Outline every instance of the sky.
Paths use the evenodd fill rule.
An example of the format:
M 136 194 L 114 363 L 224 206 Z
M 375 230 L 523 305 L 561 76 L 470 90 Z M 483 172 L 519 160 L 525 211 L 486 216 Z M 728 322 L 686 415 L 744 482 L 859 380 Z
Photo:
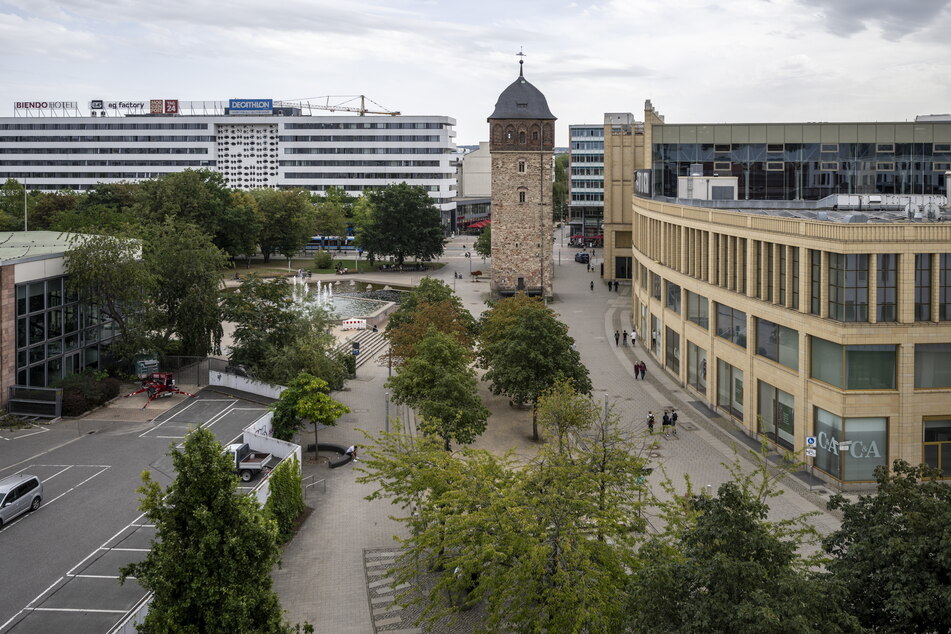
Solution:
M 545 94 L 558 123 L 556 145 L 567 145 L 567 125 L 602 122 L 604 112 L 632 112 L 642 121 L 645 98 L 670 122 L 908 121 L 918 114 L 951 113 L 951 0 L 610 0 L 602 2 L 565 2 L 558 0 L 235 0 L 214 3 L 207 0 L 113 0 L 0 0 L 0 116 L 12 116 L 14 101 L 47 100 L 78 101 L 85 112 L 90 99 L 123 100 L 265 98 L 295 100 L 334 95 L 365 95 L 388 110 L 417 115 L 447 115 L 456 119 L 457 144 L 474 144 L 487 138 L 487 120 L 501 91 L 518 77 L 518 51 L 525 50 L 525 77 Z

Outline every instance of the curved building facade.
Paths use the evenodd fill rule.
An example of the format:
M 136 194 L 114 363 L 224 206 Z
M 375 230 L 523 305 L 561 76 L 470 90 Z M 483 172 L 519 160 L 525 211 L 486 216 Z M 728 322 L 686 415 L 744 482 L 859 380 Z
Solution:
M 874 468 L 901 457 L 914 464 L 928 462 L 951 478 L 951 221 L 914 222 L 872 218 L 864 224 L 852 224 L 847 215 L 830 211 L 826 221 L 761 210 L 727 210 L 671 203 L 635 196 L 631 204 L 632 307 L 634 324 L 650 354 L 695 398 L 733 420 L 752 436 L 760 436 L 779 447 L 793 451 L 805 450 L 809 436 L 816 438 L 815 474 L 842 485 L 872 481 Z

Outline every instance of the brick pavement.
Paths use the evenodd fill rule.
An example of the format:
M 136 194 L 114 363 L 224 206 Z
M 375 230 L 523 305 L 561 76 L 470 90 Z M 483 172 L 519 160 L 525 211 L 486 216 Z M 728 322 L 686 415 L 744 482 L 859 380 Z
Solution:
M 675 384 L 639 345 L 615 346 L 612 333 L 618 329 L 631 331 L 630 287 L 622 285 L 620 293 L 610 292 L 598 276 L 600 259 L 596 258 L 593 272 L 572 260 L 576 250 L 555 245 L 555 298 L 552 307 L 568 327 L 590 372 L 596 399 L 600 402 L 606 393 L 610 405 L 627 429 L 642 433 L 647 410 L 659 411 L 670 405 L 678 410 L 679 439 L 666 440 L 657 432 L 650 462 L 657 467 L 648 482 L 655 494 L 663 495 L 658 485 L 665 472 L 681 488 L 684 474 L 689 474 L 695 485 L 716 487 L 730 476 L 721 463 L 734 460 L 734 447 L 738 447 L 744 466 L 752 464 L 744 457 L 747 443 L 733 435 L 735 426 L 716 415 L 713 419 L 688 403 L 697 399 Z M 403 634 L 418 631 L 388 604 L 378 587 L 368 588 L 379 573 L 367 564 L 366 551 L 390 552 L 398 548 L 392 537 L 404 529 L 388 516 L 400 513 L 385 502 L 370 503 L 363 499 L 372 488 L 356 483 L 353 464 L 334 470 L 305 459 L 303 475 L 325 480 L 326 492 L 315 486 L 309 490 L 307 503 L 315 509 L 293 541 L 284 550 L 282 567 L 274 572 L 275 587 L 291 622 L 311 621 L 318 632 L 346 634 L 386 631 Z M 320 432 L 321 442 L 353 443 L 363 440 L 359 428 L 375 434 L 384 428 L 386 367 L 371 362 L 360 368 L 359 378 L 335 396 L 353 410 L 334 427 Z M 483 384 L 480 391 L 492 414 L 486 432 L 474 446 L 500 452 L 513 447 L 518 456 L 529 457 L 538 447 L 530 440 L 530 412 L 511 410 L 506 399 L 491 395 Z M 466 307 L 477 317 L 485 308 L 489 284 L 468 279 L 468 262 L 463 256 L 474 238 L 457 238 L 448 245 L 444 259 L 448 265 L 434 275 L 454 287 Z M 803 484 L 794 479 L 783 484 L 782 495 L 772 500 L 772 519 L 787 518 L 805 512 L 818 512 L 812 521 L 822 533 L 837 528 L 838 519 L 823 509 L 826 495 L 810 494 Z M 386 274 L 384 284 L 417 283 L 419 273 Z M 634 381 L 632 367 L 635 359 L 648 363 L 647 381 Z M 390 416 L 406 415 L 391 404 Z M 456 280 L 452 273 L 460 271 L 465 279 Z M 593 279 L 595 291 L 588 289 Z

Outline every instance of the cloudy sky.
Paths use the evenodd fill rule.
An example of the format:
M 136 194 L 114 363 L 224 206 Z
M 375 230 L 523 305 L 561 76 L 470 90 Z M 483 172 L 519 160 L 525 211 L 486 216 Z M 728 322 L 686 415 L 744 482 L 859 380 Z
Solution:
M 611 0 L 595 2 L 549 0 L 232 0 L 218 3 L 205 0 L 0 0 L 0 115 L 11 115 L 16 100 L 76 100 L 84 110 L 89 99 L 138 99 L 225 100 L 229 98 L 303 99 L 328 95 L 366 95 L 384 107 L 408 114 L 450 115 L 458 120 L 457 143 L 470 144 L 486 139 L 487 119 L 498 95 L 518 74 L 516 53 L 524 46 L 526 78 L 544 92 L 559 123 L 557 143 L 564 146 L 568 123 L 600 123 L 604 112 L 634 112 L 640 121 L 645 98 L 672 122 L 846 121 L 905 121 L 918 114 L 951 113 L 951 0 Z

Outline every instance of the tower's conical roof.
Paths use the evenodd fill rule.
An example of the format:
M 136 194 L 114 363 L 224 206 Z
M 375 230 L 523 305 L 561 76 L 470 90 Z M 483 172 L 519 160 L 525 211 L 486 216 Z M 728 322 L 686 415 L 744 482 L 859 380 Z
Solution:
M 518 78 L 501 93 L 496 104 L 495 109 L 489 119 L 530 119 L 553 120 L 557 119 L 549 109 L 545 96 L 534 86 L 524 78 L 520 60 L 520 73 Z

